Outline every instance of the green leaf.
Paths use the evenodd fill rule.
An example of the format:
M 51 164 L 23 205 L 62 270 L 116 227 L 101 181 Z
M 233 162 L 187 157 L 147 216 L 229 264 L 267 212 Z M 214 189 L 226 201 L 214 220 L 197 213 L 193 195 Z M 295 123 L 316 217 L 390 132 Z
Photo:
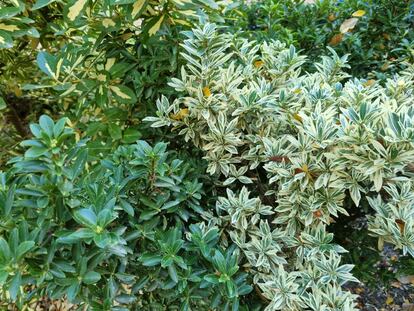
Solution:
M 12 185 L 8 191 L 6 201 L 4 207 L 4 215 L 7 216 L 10 214 L 14 201 L 15 189 L 16 191 L 16 186 L 14 183 L 13 187 Z
M 100 274 L 94 271 L 89 271 L 82 277 L 82 281 L 86 284 L 92 284 L 96 283 L 100 280 L 101 276 Z
M 0 48 L 12 48 L 13 46 L 13 40 L 10 34 L 2 30 L 0 30 Z
M 145 266 L 155 266 L 160 264 L 162 259 L 162 258 L 160 255 L 144 254 L 140 257 L 140 260 L 143 264 Z
M 133 217 L 134 215 L 134 209 L 130 203 L 122 199 L 120 200 L 120 204 L 123 210 L 129 215 Z
M 22 7 L 6 7 L 1 9 L 0 10 L 0 19 L 8 19 L 12 17 L 13 17 L 21 12 L 22 12 Z
M 38 53 L 37 58 L 37 63 L 40 69 L 46 74 L 50 77 L 54 78 L 55 80 L 56 76 L 56 73 L 55 75 L 57 64 L 57 62 L 56 57 L 44 51 L 42 51 Z
M 109 133 L 114 140 L 120 140 L 122 137 L 122 129 L 118 125 L 114 123 L 110 123 L 108 126 L 108 129 Z
M 18 260 L 22 257 L 29 251 L 34 247 L 35 243 L 34 241 L 27 241 L 20 243 L 17 249 L 16 255 Z
M 46 115 L 42 115 L 39 119 L 39 124 L 43 131 L 51 138 L 53 137 L 53 133 L 54 127 L 55 126 L 54 122 L 50 117 Z
M 25 152 L 25 157 L 30 158 L 36 158 L 41 156 L 47 153 L 48 152 L 48 148 L 44 147 L 39 147 L 36 146 L 32 147 Z
M 19 270 L 12 279 L 9 289 L 10 298 L 14 301 L 15 301 L 20 291 L 21 281 L 21 274 Z
M 55 2 L 57 0 L 37 0 L 35 4 L 33 5 L 32 10 L 33 11 L 39 9 L 48 5 L 51 3 Z
M 176 283 L 178 282 L 178 278 L 177 271 L 174 264 L 168 266 L 168 271 L 170 276 L 172 280 Z
M 132 128 L 129 128 L 124 131 L 124 132 L 122 141 L 128 144 L 133 143 L 140 139 L 142 136 L 141 132 L 137 130 Z
M 83 209 L 76 211 L 74 215 L 75 219 L 80 223 L 86 226 L 91 228 L 95 228 L 97 224 L 97 217 L 95 213 L 90 209 Z
M 11 253 L 10 248 L 8 244 L 4 239 L 3 237 L 0 237 L 0 261 L 6 262 L 10 260 L 11 256 Z
M 8 106 L 7 105 L 3 98 L 1 96 L 0 99 L 0 110 L 4 109 Z
M 60 237 L 57 240 L 58 243 L 67 244 L 73 244 L 85 239 L 90 239 L 94 237 L 95 236 L 95 232 L 90 229 L 84 228 L 82 228 L 68 235 Z

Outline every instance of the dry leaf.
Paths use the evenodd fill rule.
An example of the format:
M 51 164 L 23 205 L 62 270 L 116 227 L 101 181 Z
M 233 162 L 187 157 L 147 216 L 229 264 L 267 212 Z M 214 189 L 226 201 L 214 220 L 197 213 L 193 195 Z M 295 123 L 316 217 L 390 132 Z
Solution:
M 334 13 L 331 13 L 328 17 L 328 21 L 332 22 L 335 21 L 336 17 Z
M 376 81 L 373 79 L 371 79 L 367 81 L 363 84 L 366 88 L 367 87 L 374 85 Z
M 390 296 L 388 296 L 385 303 L 388 305 L 392 304 L 394 301 L 392 297 Z
M 254 62 L 254 66 L 257 68 L 258 68 L 262 67 L 263 63 L 263 61 L 259 60 L 258 60 Z
M 188 108 L 183 108 L 182 110 L 181 108 L 179 112 L 175 114 L 171 114 L 170 117 L 175 120 L 179 121 L 183 119 L 184 117 L 188 116 L 189 112 Z
M 414 284 L 414 275 L 409 275 L 405 276 L 400 276 L 397 278 L 399 282 L 401 282 L 403 284 Z
M 341 33 L 339 34 L 337 34 L 333 36 L 329 42 L 329 45 L 334 46 L 338 45 L 342 40 L 343 38 L 343 34 Z
M 386 71 L 389 67 L 389 63 L 384 63 L 381 67 L 380 69 L 383 71 Z
M 358 22 L 358 19 L 356 18 L 350 18 L 348 19 L 347 19 L 342 23 L 340 27 L 340 31 L 341 33 L 345 33 L 354 28 Z
M 203 95 L 206 97 L 207 97 L 211 96 L 211 92 L 209 88 L 210 87 L 205 86 L 207 87 L 204 87 L 202 91 L 203 91 Z
M 367 13 L 363 10 L 358 10 L 351 15 L 354 17 L 361 17 L 365 15 Z

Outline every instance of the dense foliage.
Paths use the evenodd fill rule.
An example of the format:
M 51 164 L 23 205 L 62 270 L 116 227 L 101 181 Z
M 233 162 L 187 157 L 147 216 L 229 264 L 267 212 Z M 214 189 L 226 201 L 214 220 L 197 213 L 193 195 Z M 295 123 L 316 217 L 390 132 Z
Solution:
M 344 260 L 352 246 L 335 239 L 337 230 L 353 230 L 343 225 L 349 214 L 356 212 L 368 220 L 369 241 L 376 239 L 379 251 L 387 244 L 407 257 L 414 257 L 413 165 L 414 159 L 414 97 L 413 32 L 406 29 L 414 22 L 412 1 L 286 1 L 267 0 L 259 1 L 138 0 L 0 1 L 0 236 L 0 306 L 21 309 L 41 299 L 67 300 L 80 310 L 284 310 L 345 311 L 358 310 L 356 295 L 345 286 L 359 281 L 352 273 L 361 269 Z
M 327 53 L 326 46 L 331 46 L 341 55 L 349 53 L 349 61 L 353 65 L 350 71 L 353 75 L 361 78 L 380 79 L 385 79 L 387 74 L 399 72 L 404 66 L 404 62 L 412 62 L 414 55 L 414 4 L 411 0 L 401 1 L 379 0 L 323 0 L 319 1 L 309 0 L 266 0 L 262 1 L 250 1 L 229 14 L 234 23 L 234 31 L 238 31 L 241 25 L 246 32 L 245 35 L 260 41 L 274 39 L 294 45 L 305 53 L 314 62 L 322 55 Z M 312 71 L 311 64 L 305 68 Z

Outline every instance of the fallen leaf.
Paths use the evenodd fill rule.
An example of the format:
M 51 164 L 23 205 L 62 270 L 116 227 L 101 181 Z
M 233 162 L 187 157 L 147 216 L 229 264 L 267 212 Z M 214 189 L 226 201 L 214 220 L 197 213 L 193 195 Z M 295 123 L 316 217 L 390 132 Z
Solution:
M 343 38 L 343 34 L 341 33 L 339 34 L 337 34 L 333 36 L 329 42 L 329 45 L 334 46 L 338 45 L 342 40 Z
M 385 303 L 388 305 L 391 305 L 394 301 L 394 299 L 390 296 L 388 296 Z
M 348 19 L 347 19 L 342 23 L 340 27 L 340 31 L 341 33 L 345 33 L 354 28 L 358 22 L 358 19 L 356 18 L 350 18 Z
M 405 284 L 414 284 L 414 275 L 407 275 L 405 276 L 400 276 L 397 278 L 400 283 Z
M 363 10 L 358 10 L 351 15 L 354 17 L 361 17 L 365 15 L 367 13 Z

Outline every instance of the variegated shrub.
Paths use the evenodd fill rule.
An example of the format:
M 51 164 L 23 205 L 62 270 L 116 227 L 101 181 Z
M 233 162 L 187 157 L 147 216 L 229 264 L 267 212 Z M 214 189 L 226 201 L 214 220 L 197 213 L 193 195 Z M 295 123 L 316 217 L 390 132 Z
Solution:
M 414 255 L 414 202 L 411 165 L 414 161 L 414 143 L 413 74 L 409 70 L 386 81 L 385 85 L 367 83 L 363 80 L 351 79 L 344 71 L 347 67 L 347 56 L 340 57 L 331 49 L 331 56 L 323 56 L 312 74 L 301 71 L 301 66 L 307 60 L 294 49 L 276 41 L 259 44 L 222 33 L 214 24 L 207 24 L 186 34 L 187 38 L 182 45 L 187 65 L 182 68 L 180 77 L 172 79 L 170 84 L 181 95 L 170 103 L 164 96 L 157 103 L 158 111 L 156 116 L 145 118 L 155 127 L 169 126 L 204 152 L 210 174 L 220 176 L 221 183 L 217 186 L 226 188 L 227 194 L 219 198 L 214 212 L 205 212 L 204 217 L 209 226 L 218 226 L 222 229 L 221 242 L 225 247 L 235 243 L 243 256 L 240 263 L 253 277 L 253 281 L 262 298 L 269 301 L 266 310 L 356 310 L 354 295 L 340 288 L 347 281 L 357 281 L 351 274 L 352 265 L 341 263 L 341 254 L 347 250 L 333 243 L 333 236 L 328 227 L 337 218 L 347 214 L 346 198 L 350 197 L 357 208 L 366 199 L 372 208 L 369 218 L 369 231 L 378 238 L 380 247 L 384 242 L 392 243 L 405 254 Z

